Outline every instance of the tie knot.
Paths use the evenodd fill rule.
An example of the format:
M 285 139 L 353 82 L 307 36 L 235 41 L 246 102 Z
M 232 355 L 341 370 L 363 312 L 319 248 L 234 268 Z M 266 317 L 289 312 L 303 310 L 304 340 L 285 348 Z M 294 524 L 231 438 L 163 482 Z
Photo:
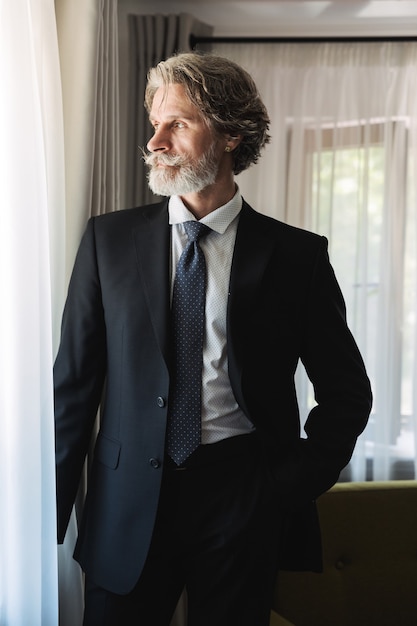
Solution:
M 198 221 L 188 221 L 184 223 L 184 227 L 188 236 L 189 242 L 197 242 L 211 230 L 208 226 Z

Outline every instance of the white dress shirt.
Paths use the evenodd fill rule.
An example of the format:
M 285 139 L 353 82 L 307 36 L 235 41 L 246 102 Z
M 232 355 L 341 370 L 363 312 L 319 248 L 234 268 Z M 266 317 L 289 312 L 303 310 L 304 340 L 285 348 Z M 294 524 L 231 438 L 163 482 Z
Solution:
M 226 320 L 231 265 L 239 215 L 242 205 L 242 198 L 238 189 L 231 201 L 212 212 L 200 220 L 212 230 L 199 242 L 206 258 L 207 280 L 205 330 L 203 353 L 202 394 L 202 444 L 213 443 L 229 437 L 250 432 L 254 428 L 237 404 L 230 383 L 228 371 Z M 182 222 L 196 220 L 194 216 L 185 206 L 179 196 L 172 196 L 169 201 L 169 221 L 171 225 L 171 296 L 175 275 L 174 269 L 188 241 Z

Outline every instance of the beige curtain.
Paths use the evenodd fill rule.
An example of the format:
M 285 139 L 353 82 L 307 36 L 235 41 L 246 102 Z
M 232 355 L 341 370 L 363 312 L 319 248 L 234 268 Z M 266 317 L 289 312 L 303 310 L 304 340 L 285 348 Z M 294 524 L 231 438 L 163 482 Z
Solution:
M 67 276 L 71 272 L 76 251 L 87 220 L 89 216 L 119 209 L 118 55 L 117 32 L 117 0 L 55 0 L 62 79 L 64 116 L 67 218 L 66 222 Z
M 128 67 L 126 147 L 127 153 L 124 182 L 126 187 L 125 198 L 127 207 L 151 202 L 157 199 L 148 188 L 146 177 L 146 169 L 142 159 L 141 147 L 145 147 L 151 135 L 151 128 L 143 104 L 147 73 L 149 69 L 160 61 L 177 52 L 182 52 L 190 50 L 189 41 L 191 34 L 202 36 L 208 36 L 212 34 L 212 27 L 197 20 L 189 14 L 177 15 L 127 15 L 128 27 Z
M 61 68 L 64 118 L 65 167 L 66 185 L 66 231 L 65 235 L 66 257 L 66 283 L 69 278 L 80 239 L 89 216 L 113 211 L 119 209 L 119 155 L 118 58 L 117 0 L 55 0 L 59 50 Z M 83 605 L 83 590 L 81 569 L 71 557 L 77 532 L 75 510 L 74 510 L 64 545 L 59 548 L 59 594 L 61 626 L 77 626 L 82 623 Z M 80 503 L 83 499 L 83 489 L 80 489 Z

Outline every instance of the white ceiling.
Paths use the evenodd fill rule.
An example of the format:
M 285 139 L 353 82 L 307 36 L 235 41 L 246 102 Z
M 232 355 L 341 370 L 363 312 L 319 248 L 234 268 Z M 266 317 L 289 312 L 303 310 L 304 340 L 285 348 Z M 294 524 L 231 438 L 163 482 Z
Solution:
M 214 26 L 214 34 L 218 36 L 239 36 L 328 35 L 356 35 L 360 36 L 379 35 L 417 36 L 417 0 L 372 0 L 368 1 L 342 0 L 288 0 L 284 1 L 242 0 L 237 2 L 220 0 L 187 0 L 176 2 L 168 0 L 119 0 L 120 4 L 133 5 L 143 13 L 190 13 L 199 19 Z

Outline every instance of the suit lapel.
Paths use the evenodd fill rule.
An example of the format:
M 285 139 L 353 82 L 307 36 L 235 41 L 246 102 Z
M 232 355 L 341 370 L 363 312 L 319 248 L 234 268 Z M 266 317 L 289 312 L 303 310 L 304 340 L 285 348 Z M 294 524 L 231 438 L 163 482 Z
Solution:
M 170 305 L 170 245 L 167 200 L 157 204 L 151 205 L 140 213 L 141 222 L 133 234 L 140 275 L 144 286 L 150 316 L 161 351 L 167 361 L 168 351 L 168 328 Z
M 272 237 L 268 221 L 244 202 L 239 220 L 231 272 L 227 322 L 228 342 L 229 373 L 235 393 L 240 396 L 240 385 L 241 373 L 244 361 L 244 350 L 250 340 L 256 340 L 257 333 L 256 322 L 260 317 L 256 314 L 257 294 L 262 284 L 262 278 L 273 250 L 276 240 Z M 239 396 L 238 401 L 244 403 L 243 398 Z

